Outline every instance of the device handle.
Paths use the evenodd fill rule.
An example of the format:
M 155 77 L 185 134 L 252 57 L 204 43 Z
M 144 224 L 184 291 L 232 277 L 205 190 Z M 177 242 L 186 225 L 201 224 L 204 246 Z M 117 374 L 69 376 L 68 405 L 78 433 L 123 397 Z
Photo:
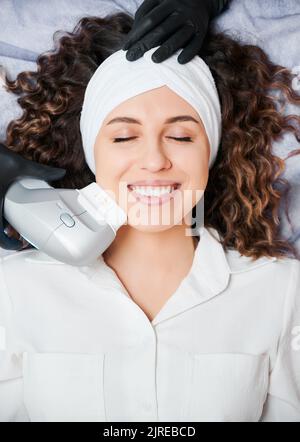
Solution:
M 2 143 L 0 143 L 0 247 L 9 250 L 20 250 L 24 247 L 22 241 L 9 237 L 5 234 L 5 230 L 9 224 L 4 217 L 4 204 L 5 196 L 9 187 L 16 181 L 22 178 L 35 178 L 47 181 L 55 181 L 63 178 L 66 172 L 65 169 L 48 166 L 24 158 L 20 155 L 8 148 Z

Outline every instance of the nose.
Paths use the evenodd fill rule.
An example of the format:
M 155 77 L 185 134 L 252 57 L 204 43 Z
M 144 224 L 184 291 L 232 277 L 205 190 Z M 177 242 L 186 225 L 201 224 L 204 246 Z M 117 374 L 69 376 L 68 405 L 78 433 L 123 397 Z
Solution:
M 158 142 L 156 144 L 152 137 L 152 143 L 150 140 L 149 144 L 144 144 L 144 148 L 140 160 L 140 166 L 142 169 L 146 169 L 152 172 L 158 171 L 162 169 L 166 169 L 170 168 L 172 163 L 170 159 L 164 150 L 163 146 Z

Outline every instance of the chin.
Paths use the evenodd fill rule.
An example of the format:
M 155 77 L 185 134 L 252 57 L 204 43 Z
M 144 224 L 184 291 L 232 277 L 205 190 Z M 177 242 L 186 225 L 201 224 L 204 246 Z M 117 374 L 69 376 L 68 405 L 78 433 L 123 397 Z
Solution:
M 132 228 L 141 232 L 148 233 L 157 233 L 165 231 L 175 226 L 173 225 L 141 225 L 132 225 L 129 223 L 128 225 Z

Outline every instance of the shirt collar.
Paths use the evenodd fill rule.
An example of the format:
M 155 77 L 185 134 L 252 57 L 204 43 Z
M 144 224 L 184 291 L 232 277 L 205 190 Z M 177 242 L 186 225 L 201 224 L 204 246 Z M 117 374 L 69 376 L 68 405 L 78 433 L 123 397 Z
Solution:
M 151 324 L 156 325 L 159 323 L 211 299 L 216 296 L 224 292 L 228 286 L 233 273 L 238 273 L 248 271 L 276 260 L 276 257 L 271 258 L 263 257 L 253 261 L 248 257 L 240 255 L 234 248 L 232 253 L 225 252 L 220 241 L 221 237 L 216 229 L 202 226 L 199 230 L 200 239 L 196 248 L 193 263 L 189 273 L 184 279 L 176 291 L 168 300 L 160 311 L 153 320 Z
M 227 287 L 230 277 L 230 269 L 222 245 L 217 241 L 221 238 L 216 230 L 202 227 L 198 230 L 200 235 L 200 239 L 195 250 L 194 258 L 191 269 L 175 291 L 152 321 L 152 325 L 156 325 L 201 303 L 217 295 Z M 81 268 L 94 283 L 106 286 L 110 284 L 129 297 L 128 293 L 114 271 L 105 262 L 102 256 L 100 256 L 97 264 L 93 265 L 88 268 Z
M 224 290 L 228 284 L 231 271 L 222 245 L 220 242 L 220 235 L 216 229 L 210 228 L 200 227 L 199 232 L 200 236 L 200 240 L 195 251 L 194 263 L 195 265 L 195 278 L 209 288 L 214 296 Z
M 202 226 L 198 230 L 200 239 L 195 250 L 194 259 L 190 271 L 153 320 L 151 324 L 155 325 L 189 309 L 220 294 L 227 288 L 232 274 L 243 272 L 259 267 L 275 260 L 276 257 L 271 258 L 263 257 L 253 261 L 248 257 L 239 254 L 234 248 L 232 253 L 225 252 L 220 241 L 220 235 L 216 229 Z M 107 265 L 101 254 L 96 262 L 88 266 L 81 266 L 76 268 L 87 276 L 87 278 L 102 287 L 112 287 L 116 288 L 124 294 L 130 297 L 114 270 Z M 47 262 L 47 255 L 38 255 L 42 258 L 42 262 Z M 40 261 L 37 255 L 33 261 Z M 48 261 L 54 263 L 55 260 L 48 258 Z
M 197 245 L 192 266 L 187 276 L 195 278 L 198 281 L 205 284 L 213 293 L 219 293 L 227 285 L 230 273 L 230 269 L 222 245 L 217 241 L 220 240 L 220 236 L 216 229 L 201 227 L 199 228 L 200 239 Z M 83 272 L 91 279 L 97 275 L 105 273 L 105 276 L 110 276 L 112 283 L 118 283 L 120 282 L 112 268 L 109 267 L 105 262 L 101 254 L 96 263 L 89 266 L 83 266 L 78 268 Z
M 182 281 L 180 285 L 173 295 L 168 300 L 152 322 L 153 326 L 159 323 L 196 306 L 216 296 L 225 290 L 229 283 L 230 277 L 230 269 L 222 246 L 219 241 L 220 237 L 216 230 L 202 227 L 198 230 L 200 235 L 200 239 L 196 248 L 192 266 L 188 274 Z

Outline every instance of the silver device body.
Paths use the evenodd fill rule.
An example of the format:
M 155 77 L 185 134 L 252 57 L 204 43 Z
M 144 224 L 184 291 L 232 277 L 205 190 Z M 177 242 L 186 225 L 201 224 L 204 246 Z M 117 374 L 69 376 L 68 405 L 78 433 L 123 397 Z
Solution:
M 36 179 L 24 178 L 12 184 L 6 194 L 4 205 L 4 217 L 9 223 L 22 237 L 39 250 L 60 261 L 75 266 L 89 265 L 108 248 L 115 238 L 117 229 L 126 222 L 126 213 L 122 213 L 121 223 L 113 226 L 105 221 L 105 211 L 107 206 L 112 211 L 122 211 L 108 195 L 102 200 L 103 192 L 96 202 L 100 211 L 100 215 L 93 210 L 86 209 L 91 205 L 82 204 L 83 200 L 79 198 L 80 192 L 76 189 L 55 189 L 44 181 Z M 99 191 L 94 182 L 94 195 Z

